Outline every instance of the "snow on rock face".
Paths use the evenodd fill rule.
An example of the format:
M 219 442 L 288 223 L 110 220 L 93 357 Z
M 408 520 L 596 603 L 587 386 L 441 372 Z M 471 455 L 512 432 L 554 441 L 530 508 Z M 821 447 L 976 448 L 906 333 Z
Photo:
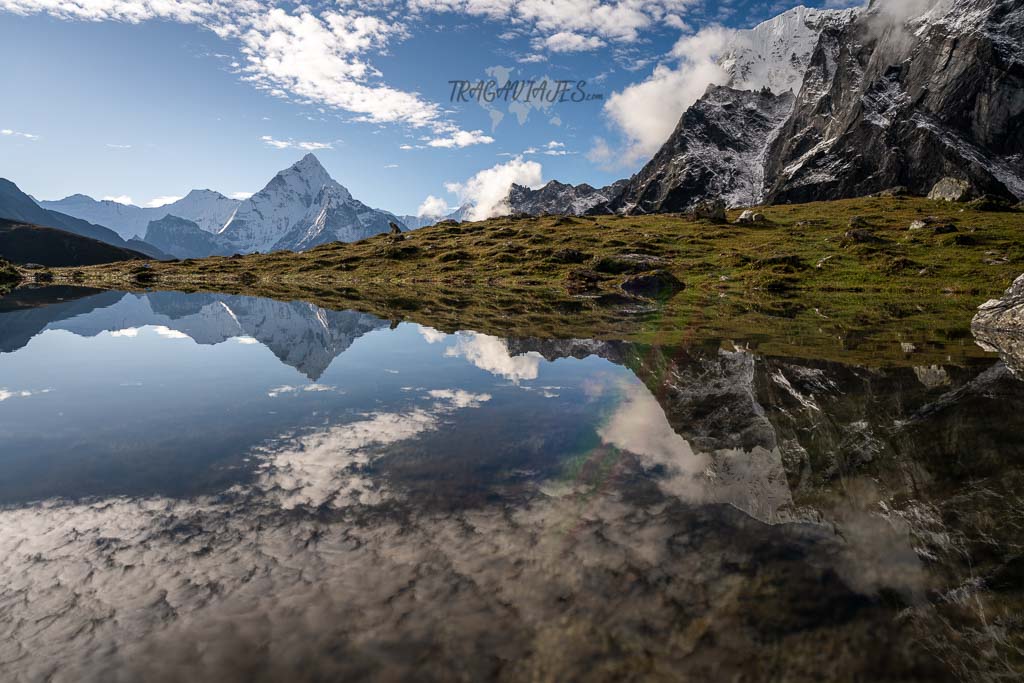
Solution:
M 170 215 L 181 217 L 193 222 L 206 232 L 215 233 L 219 232 L 241 202 L 208 189 L 200 190 L 191 191 L 183 198 L 171 204 L 151 210 L 162 217 Z
M 280 172 L 259 192 L 242 202 L 220 233 L 220 237 L 235 250 L 243 253 L 284 249 L 301 250 L 332 241 L 354 241 L 388 230 L 388 222 L 400 222 L 392 214 L 370 208 L 353 198 L 349 191 L 331 177 L 313 154 L 308 154 L 294 165 Z
M 711 86 L 703 97 L 685 113 L 669 140 L 651 161 L 629 181 L 621 195 L 608 205 L 609 210 L 621 213 L 652 213 L 685 211 L 705 199 L 720 198 L 729 206 L 751 206 L 761 202 L 765 191 L 764 160 L 767 149 L 792 110 L 794 97 L 790 92 L 778 96 L 766 89 L 756 92 L 737 90 L 723 86 Z
M 820 35 L 825 28 L 845 26 L 856 18 L 859 10 L 820 10 L 798 6 L 751 29 L 737 32 L 719 63 L 731 78 L 724 84 L 738 90 L 757 90 L 766 87 L 776 94 L 799 90 Z
M 509 194 L 508 203 L 512 213 L 524 213 L 532 215 L 554 214 L 563 215 L 582 215 L 594 208 L 613 200 L 621 191 L 627 181 L 623 180 L 602 188 L 597 188 L 584 184 L 574 186 L 553 180 L 536 190 L 516 184 L 512 185 Z

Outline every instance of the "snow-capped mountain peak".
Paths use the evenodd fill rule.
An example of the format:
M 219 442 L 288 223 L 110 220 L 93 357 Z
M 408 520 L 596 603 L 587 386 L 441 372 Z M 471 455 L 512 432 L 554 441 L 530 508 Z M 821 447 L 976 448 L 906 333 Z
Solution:
M 734 36 L 720 61 L 720 65 L 730 75 L 725 85 L 737 90 L 758 90 L 766 86 L 775 94 L 799 90 L 805 73 L 822 31 L 829 27 L 842 28 L 858 16 L 858 9 L 834 10 L 822 10 L 798 6 L 762 23 L 751 29 L 739 31 Z
M 332 178 L 314 154 L 310 153 L 291 166 L 281 171 L 260 191 L 241 204 L 219 235 L 237 251 L 246 252 L 280 249 L 300 250 L 331 241 L 355 241 L 387 230 L 390 222 L 400 222 L 392 214 L 372 209 L 354 199 L 348 190 Z

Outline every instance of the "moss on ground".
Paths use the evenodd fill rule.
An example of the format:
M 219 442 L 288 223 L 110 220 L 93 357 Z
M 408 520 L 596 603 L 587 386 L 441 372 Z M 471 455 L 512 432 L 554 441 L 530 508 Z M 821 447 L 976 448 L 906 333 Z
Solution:
M 940 362 L 978 353 L 966 329 L 979 302 L 999 294 L 1024 268 L 1024 212 L 992 211 L 918 198 L 863 198 L 833 202 L 765 207 L 766 223 L 741 225 L 694 221 L 680 215 L 510 218 L 423 228 L 397 238 L 381 235 L 353 244 L 331 243 L 303 253 L 288 252 L 155 263 L 144 269 L 135 261 L 55 271 L 55 282 L 108 288 L 213 291 L 309 301 L 328 308 L 354 308 L 397 320 L 412 320 L 447 330 L 466 328 L 507 335 L 613 338 L 649 343 L 676 343 L 693 337 L 741 340 L 773 355 L 831 357 L 874 364 Z M 620 288 L 626 277 L 654 271 L 673 275 L 686 289 L 668 300 L 656 301 L 629 296 Z M 913 221 L 922 221 L 926 227 L 910 230 Z

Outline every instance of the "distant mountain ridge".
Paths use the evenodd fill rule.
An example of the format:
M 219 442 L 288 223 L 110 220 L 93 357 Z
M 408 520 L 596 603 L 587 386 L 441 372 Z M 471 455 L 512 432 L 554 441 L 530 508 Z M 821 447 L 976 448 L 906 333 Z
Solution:
M 16 184 L 6 179 L 0 178 L 0 217 L 13 221 L 44 227 L 54 228 L 95 240 L 117 247 L 136 251 L 152 258 L 167 258 L 167 254 L 140 240 L 125 240 L 115 232 L 103 226 L 94 224 L 87 221 L 39 206 L 30 196 L 20 190 Z
M 98 201 L 86 195 L 80 194 L 71 195 L 60 200 L 37 202 L 44 208 L 57 211 L 108 227 L 126 239 L 144 235 L 150 222 L 171 215 L 190 220 L 207 232 L 216 233 L 221 229 L 241 202 L 209 189 L 197 190 L 190 191 L 184 198 L 159 207 L 143 207 L 106 200 Z
M 354 198 L 347 189 L 331 177 L 314 154 L 310 153 L 291 166 L 277 173 L 263 189 L 244 200 L 234 200 L 212 190 L 193 190 L 186 197 L 161 207 L 146 208 L 109 201 L 97 201 L 85 195 L 72 195 L 61 200 L 40 202 L 39 210 L 58 209 L 78 217 L 72 220 L 95 220 L 114 227 L 124 235 L 145 235 L 145 240 L 161 251 L 179 258 L 284 250 L 301 251 L 333 241 L 351 242 L 389 231 L 393 222 L 402 230 L 409 227 L 395 214 L 370 207 Z M 11 218 L 30 220 L 19 215 Z

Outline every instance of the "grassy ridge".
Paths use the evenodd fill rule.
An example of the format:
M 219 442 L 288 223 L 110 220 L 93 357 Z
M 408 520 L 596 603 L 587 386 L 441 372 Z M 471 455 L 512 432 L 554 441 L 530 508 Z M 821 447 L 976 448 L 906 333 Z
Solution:
M 309 301 L 328 308 L 355 308 L 393 319 L 410 319 L 444 329 L 470 328 L 510 335 L 615 338 L 651 343 L 675 343 L 692 337 L 743 340 L 771 354 L 917 363 L 978 353 L 965 330 L 978 303 L 1003 291 L 1024 269 L 1024 212 L 992 211 L 916 198 L 865 198 L 835 202 L 767 207 L 765 224 L 741 225 L 693 221 L 681 216 L 499 218 L 481 222 L 432 226 L 394 238 L 382 235 L 353 244 L 331 243 L 303 253 L 286 252 L 149 264 L 123 263 L 54 271 L 55 282 L 114 288 L 216 291 Z M 668 271 L 686 286 L 685 291 L 661 303 L 628 296 L 619 287 L 634 271 Z M 909 230 L 912 221 L 929 219 L 923 229 Z

